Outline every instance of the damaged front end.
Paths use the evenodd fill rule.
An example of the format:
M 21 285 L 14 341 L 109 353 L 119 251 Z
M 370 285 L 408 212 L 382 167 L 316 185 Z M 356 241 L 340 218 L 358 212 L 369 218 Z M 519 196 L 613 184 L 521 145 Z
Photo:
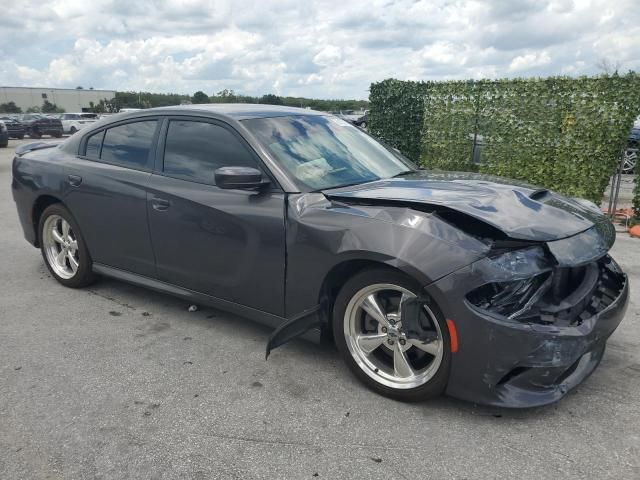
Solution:
M 496 259 L 488 258 L 475 267 L 483 270 L 486 276 L 497 280 L 482 285 L 468 293 L 466 297 L 469 303 L 484 313 L 511 320 L 549 325 L 567 326 L 580 324 L 585 320 L 595 315 L 607 307 L 617 298 L 624 287 L 626 279 L 610 256 L 606 255 L 585 265 L 571 266 L 554 265 L 541 247 L 534 247 L 504 254 Z M 501 275 L 513 271 L 513 278 L 506 279 Z M 490 271 L 498 268 L 498 272 Z
M 513 407 L 529 407 L 554 402 L 587 377 L 597 366 L 603 355 L 606 341 L 623 318 L 628 299 L 628 279 L 608 253 L 610 243 L 593 228 L 571 237 L 551 242 L 525 245 L 509 249 L 501 249 L 498 242 L 486 257 L 428 288 L 431 293 L 438 291 L 446 297 L 455 296 L 451 290 L 464 291 L 460 304 L 447 300 L 452 309 L 447 312 L 458 324 L 460 335 L 460 351 L 455 359 L 448 392 L 453 395 L 489 404 Z

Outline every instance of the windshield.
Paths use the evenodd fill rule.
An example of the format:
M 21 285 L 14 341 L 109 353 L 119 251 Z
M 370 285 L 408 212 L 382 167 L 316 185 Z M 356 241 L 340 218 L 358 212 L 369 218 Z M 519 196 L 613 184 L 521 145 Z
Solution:
M 242 122 L 291 176 L 303 191 L 321 190 L 362 183 L 391 177 L 416 168 L 411 163 L 373 139 L 351 124 L 335 117 L 329 116 L 304 115 L 298 116 L 250 119 Z

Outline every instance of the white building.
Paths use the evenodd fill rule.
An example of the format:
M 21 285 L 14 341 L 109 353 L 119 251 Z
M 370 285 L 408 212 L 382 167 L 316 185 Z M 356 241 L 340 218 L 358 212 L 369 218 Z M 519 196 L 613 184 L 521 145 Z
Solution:
M 42 107 L 43 103 L 47 100 L 68 112 L 81 112 L 90 109 L 90 102 L 96 105 L 102 100 L 112 100 L 115 96 L 115 91 L 109 90 L 72 89 L 54 88 L 12 87 L 0 86 L 0 104 L 4 103 L 13 102 L 25 112 L 29 107 Z

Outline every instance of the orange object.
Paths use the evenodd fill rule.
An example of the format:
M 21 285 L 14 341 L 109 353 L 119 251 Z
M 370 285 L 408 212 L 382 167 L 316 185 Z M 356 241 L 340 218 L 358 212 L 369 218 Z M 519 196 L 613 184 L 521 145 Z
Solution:
M 458 337 L 456 328 L 454 323 L 453 320 L 447 319 L 446 321 L 449 333 L 451 346 L 451 352 L 454 353 L 458 351 Z
M 628 234 L 629 232 L 630 236 L 637 238 L 640 238 L 640 225 L 634 225 L 634 226 L 628 229 Z

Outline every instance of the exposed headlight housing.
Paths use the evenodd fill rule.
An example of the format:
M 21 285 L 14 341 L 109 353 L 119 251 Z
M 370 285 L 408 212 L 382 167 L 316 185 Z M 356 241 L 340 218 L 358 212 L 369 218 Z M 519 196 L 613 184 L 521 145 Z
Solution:
M 512 319 L 517 317 L 528 310 L 545 292 L 550 284 L 552 264 L 541 247 L 536 246 L 518 250 L 509 251 L 493 258 L 488 257 L 476 263 L 473 267 L 475 272 L 483 276 L 487 282 L 469 293 L 466 298 L 471 304 L 485 311 Z
M 535 246 L 518 250 L 513 250 L 494 257 L 488 257 L 478 262 L 474 266 L 474 270 L 478 271 L 489 280 L 496 281 L 504 280 L 511 281 L 530 277 L 544 272 L 550 270 L 552 266 L 550 261 L 546 256 L 542 247 Z

